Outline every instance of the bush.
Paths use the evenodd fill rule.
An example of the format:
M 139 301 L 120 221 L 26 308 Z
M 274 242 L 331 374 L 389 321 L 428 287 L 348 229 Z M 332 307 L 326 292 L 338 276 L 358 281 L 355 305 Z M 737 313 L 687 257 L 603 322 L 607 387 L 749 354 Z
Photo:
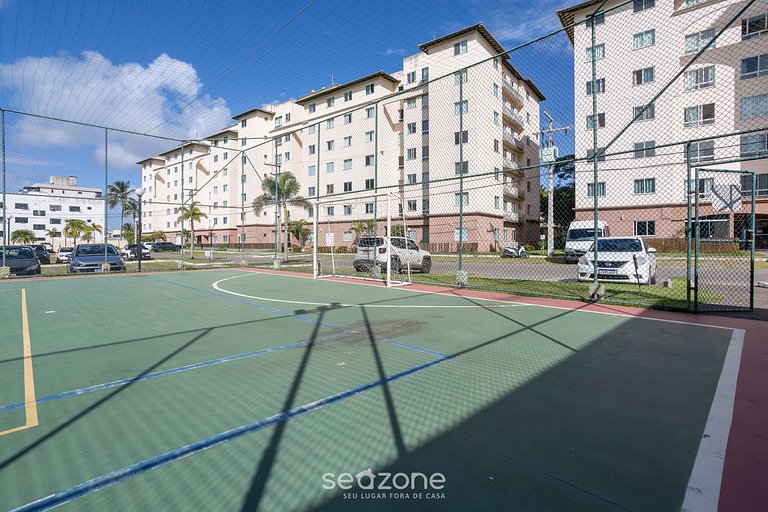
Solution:
M 293 245 L 291 248 L 291 251 L 295 253 L 300 252 L 302 252 L 302 247 L 301 247 L 297 245 Z
M 340 246 L 336 248 L 336 252 L 339 253 L 348 253 L 349 251 L 348 247 L 346 246 Z
M 538 249 L 537 245 L 531 244 L 525 244 L 524 247 L 526 250 L 526 251 L 530 253 L 531 252 L 538 250 Z
M 228 247 L 223 244 L 218 244 L 216 250 L 221 251 L 226 251 Z

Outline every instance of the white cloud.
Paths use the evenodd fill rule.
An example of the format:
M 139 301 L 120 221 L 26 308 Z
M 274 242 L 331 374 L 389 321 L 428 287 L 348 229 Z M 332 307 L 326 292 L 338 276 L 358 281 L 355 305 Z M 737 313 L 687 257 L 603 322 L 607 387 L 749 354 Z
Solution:
M 146 133 L 178 138 L 202 137 L 230 123 L 231 114 L 224 100 L 200 93 L 203 84 L 194 67 L 190 64 L 162 54 L 146 66 L 136 63 L 115 64 L 98 52 L 85 50 L 79 57 L 64 53 L 53 56 L 23 58 L 9 64 L 0 64 L 0 84 L 6 98 L 10 98 L 10 108 L 46 116 Z M 94 128 L 77 128 L 68 124 L 25 119 L 15 127 L 22 132 L 20 136 L 27 141 L 47 144 L 83 146 L 93 142 Z M 176 112 L 188 105 L 180 114 Z
M 397 55 L 404 56 L 406 52 L 403 48 L 389 48 L 383 52 L 383 55 L 388 56 Z

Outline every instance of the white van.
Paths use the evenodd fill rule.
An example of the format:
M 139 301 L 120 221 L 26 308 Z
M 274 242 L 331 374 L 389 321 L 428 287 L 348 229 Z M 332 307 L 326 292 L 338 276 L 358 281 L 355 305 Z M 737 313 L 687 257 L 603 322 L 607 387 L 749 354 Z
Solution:
M 584 221 L 575 221 L 571 222 L 567 233 L 564 258 L 567 263 L 576 263 L 579 259 L 589 248 L 594 241 L 595 231 L 595 224 L 593 220 L 588 220 Z M 605 237 L 610 236 L 607 222 L 597 220 L 597 237 Z

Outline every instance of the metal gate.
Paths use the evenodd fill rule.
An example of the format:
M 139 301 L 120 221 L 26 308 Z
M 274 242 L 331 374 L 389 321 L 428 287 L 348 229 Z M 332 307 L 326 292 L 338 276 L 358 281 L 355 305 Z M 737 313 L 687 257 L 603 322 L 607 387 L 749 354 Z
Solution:
M 687 297 L 688 309 L 694 312 L 752 311 L 754 307 L 755 209 L 756 174 L 752 171 L 704 168 L 694 168 L 695 178 L 688 181 L 687 186 L 688 197 L 687 244 L 688 293 Z

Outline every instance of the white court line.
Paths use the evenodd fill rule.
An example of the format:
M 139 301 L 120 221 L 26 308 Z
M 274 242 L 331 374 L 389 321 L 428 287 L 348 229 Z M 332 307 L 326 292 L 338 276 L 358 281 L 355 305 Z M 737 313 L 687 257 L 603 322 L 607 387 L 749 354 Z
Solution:
M 734 329 L 703 434 L 688 484 L 681 512 L 717 512 L 727 444 L 733 413 L 737 380 L 745 332 L 740 329 Z
M 408 305 L 386 304 L 363 304 L 329 303 L 313 302 L 271 298 L 239 293 L 224 289 L 218 285 L 222 282 L 247 276 L 248 275 L 259 275 L 255 272 L 249 272 L 249 273 L 237 275 L 222 279 L 212 283 L 212 287 L 218 291 L 229 294 L 245 298 L 256 300 L 310 306 L 362 307 L 369 308 L 403 308 L 418 309 L 441 308 L 459 309 L 493 307 L 494 308 L 523 306 L 525 304 L 506 302 L 493 299 L 481 299 L 500 303 L 496 305 L 484 306 L 475 304 L 453 305 Z M 435 294 L 435 292 L 423 292 L 421 293 Z M 448 295 L 449 297 L 462 298 L 454 296 Z M 300 277 L 298 276 L 289 276 L 292 277 Z

